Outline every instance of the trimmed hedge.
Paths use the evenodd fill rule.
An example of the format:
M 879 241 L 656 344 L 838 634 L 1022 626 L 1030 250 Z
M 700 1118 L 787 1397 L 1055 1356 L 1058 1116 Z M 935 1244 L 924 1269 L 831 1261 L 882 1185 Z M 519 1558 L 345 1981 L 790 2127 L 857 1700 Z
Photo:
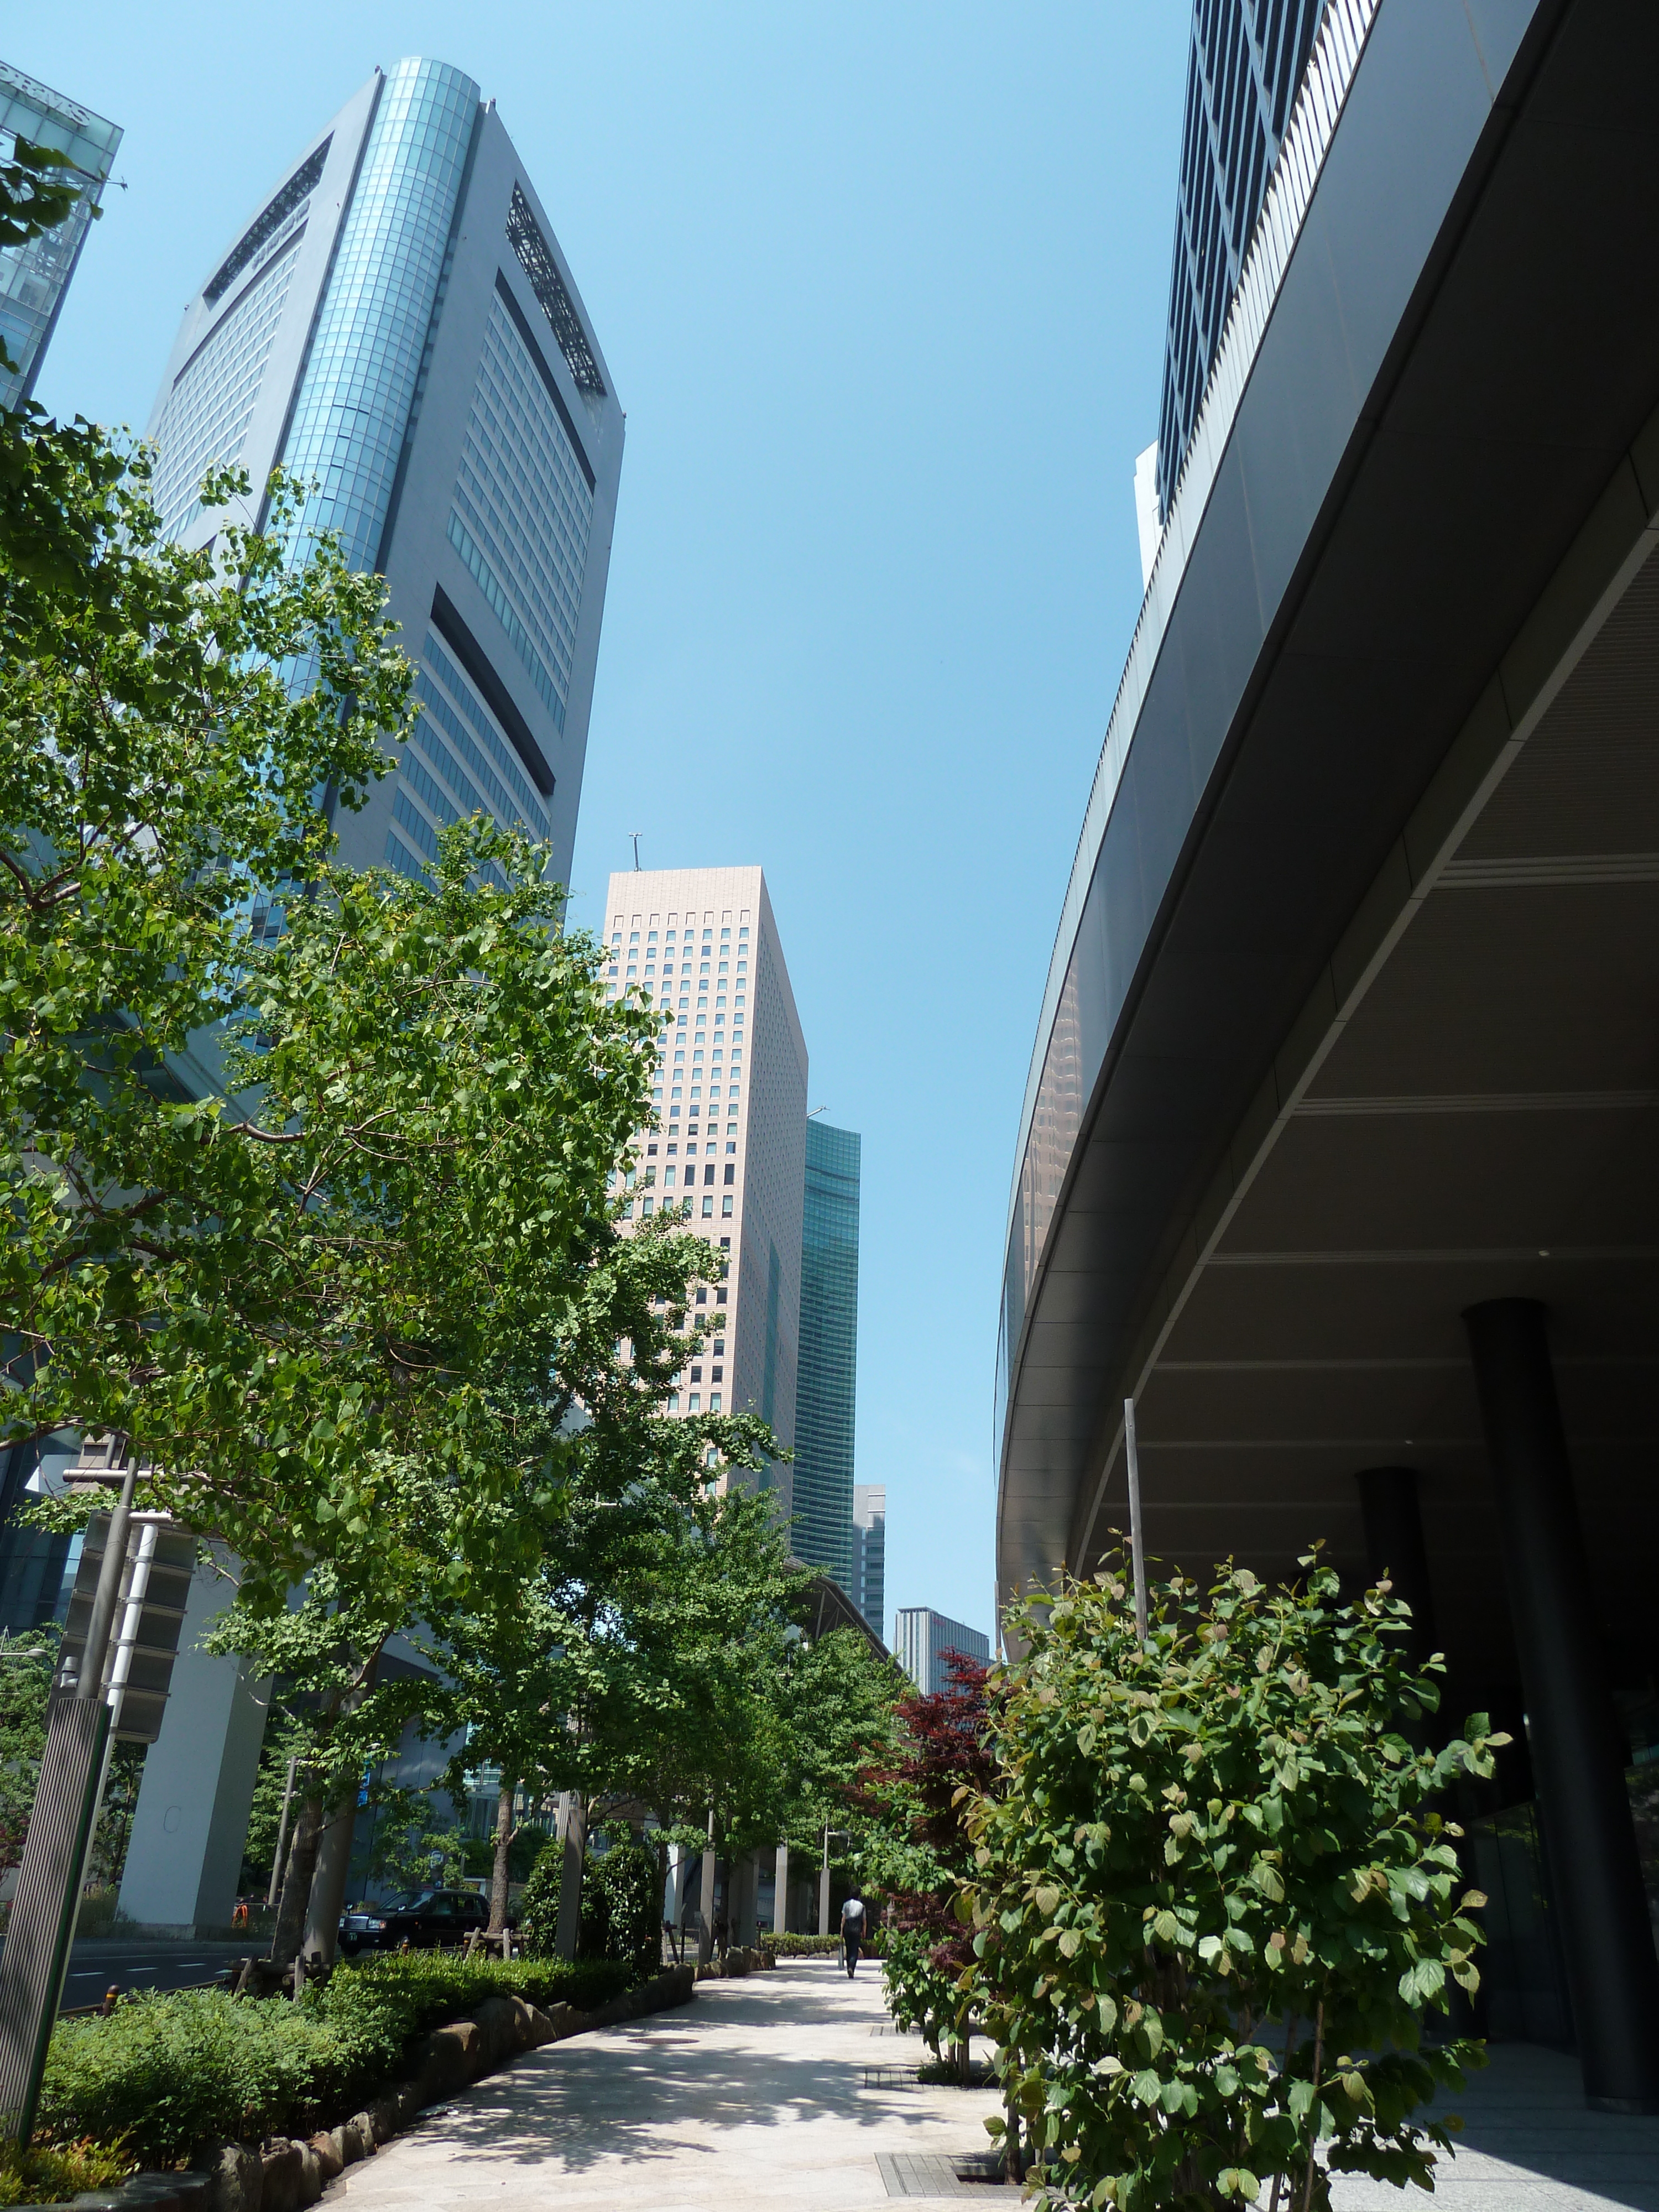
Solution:
M 776 1934 L 763 1930 L 758 1936 L 758 1947 L 775 1958 L 837 1955 L 842 1950 L 842 1937 L 837 1934 Z M 878 1929 L 865 1936 L 860 1948 L 862 1957 L 884 1955 L 885 1938 Z
M 53 2034 L 39 2115 L 43 2134 L 122 2141 L 143 2164 L 176 2165 L 213 2142 L 309 2132 L 349 2117 L 400 2075 L 409 2045 L 432 2027 L 468 2012 L 494 1995 L 514 1995 L 544 2008 L 560 2002 L 593 2011 L 624 1990 L 631 1978 L 617 1961 L 467 1961 L 451 1954 L 412 1952 L 339 1967 L 325 1988 L 308 1990 L 300 2001 L 237 1999 L 218 1990 L 155 1993 L 122 2002 L 112 2015 L 61 2021 Z

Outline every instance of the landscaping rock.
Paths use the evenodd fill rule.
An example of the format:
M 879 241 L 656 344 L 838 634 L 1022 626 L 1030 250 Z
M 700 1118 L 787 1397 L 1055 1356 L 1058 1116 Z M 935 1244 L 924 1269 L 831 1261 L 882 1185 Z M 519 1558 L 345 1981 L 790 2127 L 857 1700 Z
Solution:
M 331 2133 L 319 2132 L 309 2139 L 308 2147 L 317 2158 L 325 2184 L 336 2178 L 343 2169 L 343 2162 Z
M 368 2123 L 374 2143 L 377 2148 L 397 2135 L 404 2123 L 400 2113 L 400 2099 L 393 2093 L 387 2093 L 373 2101 L 367 2109 L 365 2116 Z
M 300 2160 L 299 2204 L 308 2208 L 319 2199 L 326 2185 L 326 2178 L 320 2155 L 312 2143 L 296 2142 L 295 2147 Z
M 496 1996 L 485 2000 L 471 2016 L 479 2033 L 479 2049 L 474 2063 L 474 2071 L 480 2074 L 497 2067 L 517 2049 L 517 2024 L 512 2003 L 505 1996 Z
M 538 2007 L 527 2004 L 526 2010 L 528 2016 L 528 2037 L 526 2048 L 538 2048 L 557 2039 L 559 2032 L 549 2013 Z
M 261 2212 L 300 2212 L 301 2162 L 299 2146 L 290 2140 L 282 2139 L 265 2145 L 261 2154 Z
M 206 2169 L 209 2185 L 205 2196 L 206 2212 L 262 2212 L 262 2167 L 258 2152 L 251 2145 L 234 2142 L 221 2147 Z
M 477 2058 L 482 2045 L 482 2033 L 476 2021 L 467 2018 L 434 2030 L 422 2046 L 416 2078 L 422 2093 L 422 2106 L 438 2101 L 471 2080 L 478 2070 Z

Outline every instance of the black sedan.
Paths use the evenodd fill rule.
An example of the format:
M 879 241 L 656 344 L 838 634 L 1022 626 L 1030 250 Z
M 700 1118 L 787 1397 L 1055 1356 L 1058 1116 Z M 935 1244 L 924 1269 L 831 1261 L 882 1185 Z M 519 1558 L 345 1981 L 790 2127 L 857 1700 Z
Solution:
M 434 1889 L 411 1893 L 381 1905 L 365 1905 L 352 1908 L 340 1917 L 338 1942 L 341 1953 L 350 1957 L 366 1950 L 439 1948 L 460 1943 L 470 1931 L 488 1926 L 489 1909 L 484 1899 L 471 1891 Z

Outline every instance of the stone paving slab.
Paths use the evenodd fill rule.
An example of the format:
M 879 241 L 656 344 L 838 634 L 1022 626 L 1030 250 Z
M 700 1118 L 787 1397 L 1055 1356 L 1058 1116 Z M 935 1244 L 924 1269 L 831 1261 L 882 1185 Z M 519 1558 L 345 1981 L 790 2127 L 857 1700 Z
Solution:
M 882 2061 L 904 2049 L 871 2041 L 885 2021 L 878 1971 L 848 1983 L 835 1960 L 805 1960 L 739 1981 L 703 1983 L 690 2005 L 523 2055 L 513 2067 L 459 2095 L 331 2185 L 325 2201 L 360 2212 L 511 2212 L 553 2205 L 565 2212 L 856 2212 L 902 2197 L 908 2205 L 1018 2202 L 1011 2191 L 956 2180 L 954 2161 L 988 2148 L 981 2119 L 999 2109 L 994 2091 L 963 2091 L 884 2080 Z M 1586 2112 L 1573 2059 L 1534 2047 L 1501 2046 L 1455 2103 L 1466 2123 L 1457 2158 L 1442 2166 L 1433 2205 L 1445 2212 L 1659 2212 L 1659 2119 L 1622 2119 Z M 1427 2212 L 1428 2199 L 1352 2176 L 1336 2179 L 1335 2212 Z

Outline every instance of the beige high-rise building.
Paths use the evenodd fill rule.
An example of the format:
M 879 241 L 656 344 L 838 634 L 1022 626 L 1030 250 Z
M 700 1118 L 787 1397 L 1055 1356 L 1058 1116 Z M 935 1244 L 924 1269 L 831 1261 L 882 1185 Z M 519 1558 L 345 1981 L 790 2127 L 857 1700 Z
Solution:
M 653 1127 L 639 1135 L 631 1210 L 636 1220 L 672 1208 L 711 1246 L 707 1278 L 694 1289 L 692 1311 L 725 1324 L 679 1376 L 671 1413 L 754 1412 L 769 1422 L 784 1448 L 794 1447 L 802 1261 L 807 1056 L 783 952 L 760 867 L 619 872 L 610 878 L 608 997 L 637 988 L 665 1016 Z M 788 1467 L 769 1470 L 786 1516 L 791 1509 Z

